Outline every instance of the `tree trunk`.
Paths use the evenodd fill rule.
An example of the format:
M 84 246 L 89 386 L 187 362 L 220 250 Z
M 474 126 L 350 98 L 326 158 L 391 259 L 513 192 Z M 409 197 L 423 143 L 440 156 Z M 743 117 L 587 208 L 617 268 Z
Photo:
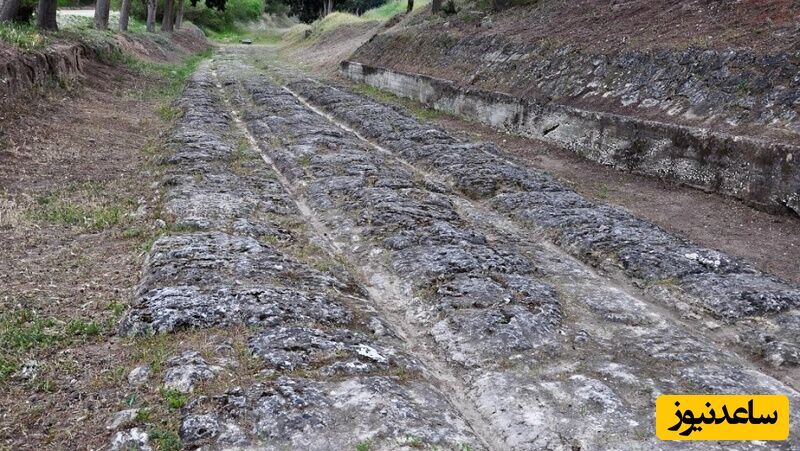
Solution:
M 146 28 L 148 32 L 155 33 L 155 25 L 157 4 L 157 0 L 147 0 L 147 17 Z
M 166 0 L 164 12 L 162 18 L 162 23 L 161 30 L 164 32 L 172 32 L 174 23 L 174 0 Z
M 95 8 L 94 19 L 94 27 L 99 30 L 104 30 L 108 29 L 108 25 L 110 2 L 109 0 L 97 0 Z
M 185 6 L 185 0 L 179 0 L 177 14 L 175 22 L 175 27 L 176 29 L 180 29 L 182 25 L 183 18 Z
M 8 22 L 13 21 L 16 15 L 20 5 L 20 0 L 4 0 L 0 9 L 0 22 Z
M 492 0 L 492 8 L 495 12 L 499 12 L 508 8 L 510 2 L 507 0 Z
M 122 0 L 119 21 L 119 31 L 127 31 L 128 29 L 130 8 L 131 8 L 131 0 Z
M 57 30 L 58 28 L 56 15 L 57 7 L 57 0 L 39 0 L 37 11 L 37 28 L 48 30 Z
M 414 5 L 414 0 L 408 0 L 407 7 L 407 13 L 411 13 L 413 11 Z
M 431 4 L 432 8 L 432 13 L 437 13 L 441 11 L 442 4 L 442 0 L 432 0 Z

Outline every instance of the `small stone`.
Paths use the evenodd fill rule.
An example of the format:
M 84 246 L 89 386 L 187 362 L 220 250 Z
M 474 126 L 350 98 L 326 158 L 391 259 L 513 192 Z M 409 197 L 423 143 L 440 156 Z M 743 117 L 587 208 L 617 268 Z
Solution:
M 161 229 L 166 228 L 166 223 L 164 220 L 160 219 L 156 219 L 155 222 L 155 227 Z
M 147 366 L 140 366 L 135 368 L 129 373 L 128 378 L 128 384 L 135 386 L 140 386 L 147 382 L 151 374 L 151 369 Z
M 138 409 L 129 409 L 120 411 L 112 415 L 112 417 L 107 421 L 106 425 L 106 429 L 111 430 L 117 430 L 123 427 L 130 426 L 135 420 L 138 413 Z
M 169 359 L 166 364 L 170 367 L 166 372 L 164 379 L 164 386 L 178 391 L 182 393 L 188 393 L 192 392 L 196 383 L 200 381 L 211 379 L 222 370 L 220 367 L 210 365 L 196 352 L 186 352 L 180 356 Z
M 220 425 L 218 419 L 212 415 L 190 415 L 183 420 L 180 430 L 180 435 L 184 444 L 188 446 L 196 446 L 207 440 L 214 438 L 220 434 Z
M 38 373 L 38 370 L 41 364 L 41 362 L 34 360 L 26 360 L 19 372 L 19 377 L 23 379 L 34 379 Z
M 138 428 L 134 428 L 127 431 L 123 431 L 117 432 L 112 441 L 111 448 L 112 451 L 126 451 L 131 450 L 146 451 L 150 451 L 153 449 L 149 444 L 148 434 L 144 431 Z

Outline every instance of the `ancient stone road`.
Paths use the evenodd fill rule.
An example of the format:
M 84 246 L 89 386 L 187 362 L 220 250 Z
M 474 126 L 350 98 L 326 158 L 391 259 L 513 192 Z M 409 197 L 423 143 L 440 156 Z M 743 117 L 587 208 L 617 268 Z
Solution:
M 165 209 L 176 218 L 176 232 L 157 240 L 147 261 L 136 305 L 123 321 L 121 334 L 136 335 L 242 324 L 249 325 L 248 349 L 261 368 L 253 386 L 221 387 L 216 395 L 195 397 L 182 412 L 181 436 L 186 447 L 263 447 L 269 449 L 354 449 L 361 442 L 373 449 L 436 447 L 443 449 L 714 449 L 715 443 L 674 444 L 657 441 L 653 431 L 653 401 L 661 393 L 788 393 L 797 416 L 800 352 L 800 291 L 740 261 L 678 238 L 615 207 L 595 204 L 562 186 L 556 179 L 504 158 L 491 145 L 462 142 L 394 108 L 277 67 L 267 74 L 251 65 L 248 55 L 232 48 L 200 66 L 180 102 L 185 113 L 173 133 Z M 188 351 L 167 361 L 163 384 L 187 392 L 237 361 L 223 346 L 215 357 Z M 142 440 L 138 429 L 114 436 L 115 447 Z M 774 443 L 737 443 L 737 449 L 775 449 Z M 796 431 L 780 449 L 800 447 Z

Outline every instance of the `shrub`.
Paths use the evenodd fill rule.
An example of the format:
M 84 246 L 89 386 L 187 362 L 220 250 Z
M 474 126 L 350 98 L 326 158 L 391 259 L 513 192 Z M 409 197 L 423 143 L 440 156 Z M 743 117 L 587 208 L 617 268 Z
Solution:
M 207 7 L 204 0 L 199 0 L 196 6 L 191 6 L 190 0 L 185 0 L 184 19 L 189 21 L 206 30 L 221 31 L 234 29 L 237 23 L 245 23 L 255 21 L 259 19 L 265 8 L 264 0 L 227 0 L 224 11 Z M 131 16 L 141 21 L 146 21 L 146 0 L 132 0 Z M 157 12 L 156 19 L 160 24 L 165 8 L 165 0 L 157 0 Z M 120 0 L 113 0 L 112 4 L 115 8 L 119 8 Z

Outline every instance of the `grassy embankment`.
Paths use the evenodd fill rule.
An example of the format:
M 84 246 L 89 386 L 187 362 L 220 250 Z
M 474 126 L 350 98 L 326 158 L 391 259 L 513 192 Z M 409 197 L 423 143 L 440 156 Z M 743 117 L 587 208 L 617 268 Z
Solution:
M 129 305 L 144 255 L 158 236 L 176 231 L 167 218 L 163 227 L 155 225 L 162 216 L 158 184 L 166 168 L 160 163 L 166 151 L 162 138 L 181 111 L 173 106 L 190 76 L 210 51 L 175 58 L 170 64 L 156 64 L 119 50 L 97 55 L 109 68 L 85 74 L 94 82 L 52 88 L 57 95 L 35 96 L 16 112 L 4 111 L 7 139 L 0 141 L 0 153 L 27 156 L 4 160 L 27 177 L 5 179 L 0 189 L 0 230 L 4 230 L 3 246 L 13 264 L 0 269 L 0 276 L 9 282 L 0 288 L 0 394 L 0 410 L 9 413 L 3 423 L 6 434 L 0 434 L 0 448 L 19 445 L 14 437 L 33 436 L 32 443 L 55 449 L 68 448 L 76 436 L 97 448 L 105 442 L 105 423 L 110 413 L 125 408 L 139 408 L 135 423 L 144 426 L 157 450 L 180 450 L 177 409 L 185 402 L 182 396 L 154 385 L 135 390 L 128 385 L 125 377 L 132 367 L 148 363 L 157 378 L 163 359 L 175 352 L 176 345 L 160 337 L 122 339 L 116 336 L 117 323 Z M 110 42 L 117 33 L 92 29 L 81 19 L 52 34 L 24 25 L 0 25 L 0 40 L 24 51 L 40 50 L 62 42 Z M 136 21 L 129 33 L 142 33 L 141 38 L 172 48 L 165 34 L 146 34 Z M 41 110 L 47 113 L 47 122 L 35 121 L 25 117 Z M 28 140 L 15 129 L 25 128 L 38 139 Z
M 381 6 L 367 11 L 360 16 L 344 12 L 335 12 L 310 24 L 298 23 L 292 19 L 269 17 L 253 22 L 236 22 L 223 28 L 204 28 L 209 37 L 217 41 L 228 43 L 236 43 L 243 39 L 249 39 L 255 44 L 262 44 L 295 43 L 309 38 L 313 40 L 340 27 L 362 24 L 373 22 L 378 23 L 387 21 L 399 14 L 405 13 L 407 6 L 407 0 L 391 0 Z M 414 9 L 416 10 L 428 4 L 430 0 L 420 0 L 415 3 Z

